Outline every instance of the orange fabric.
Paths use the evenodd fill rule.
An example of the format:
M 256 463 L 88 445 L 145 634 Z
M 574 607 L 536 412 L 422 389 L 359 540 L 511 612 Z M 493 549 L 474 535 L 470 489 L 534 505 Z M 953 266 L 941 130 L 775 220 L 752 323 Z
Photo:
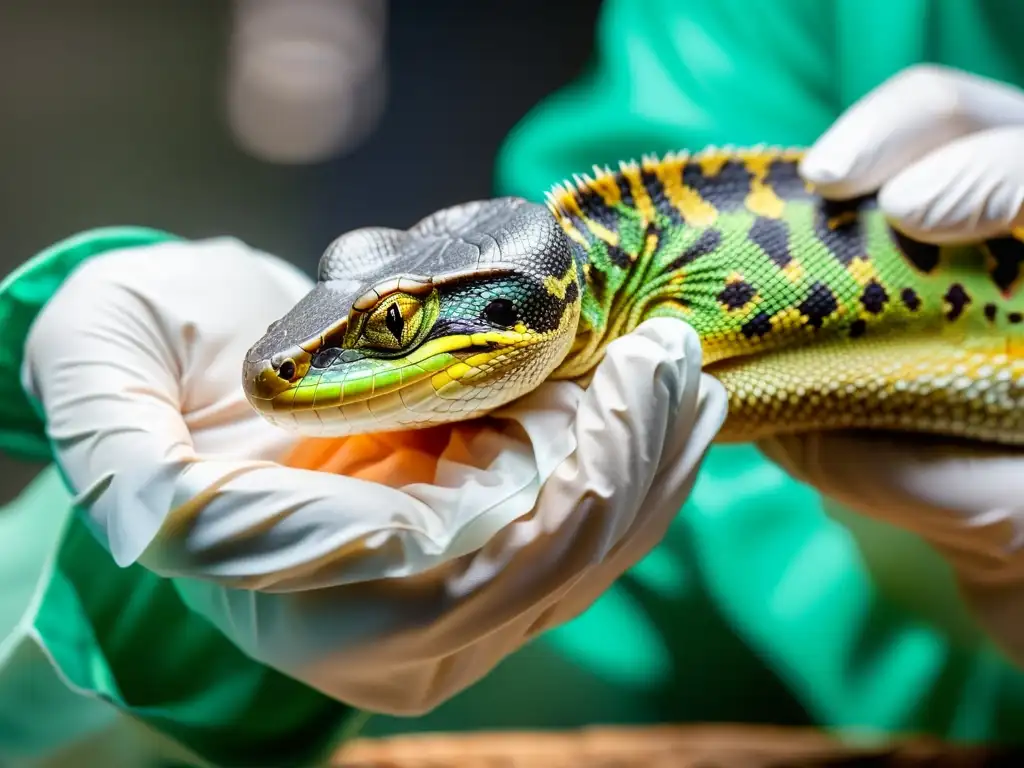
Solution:
M 393 487 L 414 483 L 431 483 L 435 479 L 439 455 L 445 450 L 451 438 L 451 430 L 448 426 L 435 428 L 339 438 L 308 438 L 300 441 L 280 462 L 289 467 L 334 473 Z

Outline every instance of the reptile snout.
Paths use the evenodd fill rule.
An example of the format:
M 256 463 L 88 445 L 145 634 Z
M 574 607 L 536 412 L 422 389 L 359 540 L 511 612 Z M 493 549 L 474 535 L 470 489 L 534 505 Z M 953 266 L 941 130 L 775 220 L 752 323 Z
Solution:
M 250 400 L 271 400 L 281 393 L 289 389 L 297 379 L 301 376 L 298 363 L 290 357 L 284 357 L 278 360 L 246 360 L 243 367 L 243 385 L 245 393 Z

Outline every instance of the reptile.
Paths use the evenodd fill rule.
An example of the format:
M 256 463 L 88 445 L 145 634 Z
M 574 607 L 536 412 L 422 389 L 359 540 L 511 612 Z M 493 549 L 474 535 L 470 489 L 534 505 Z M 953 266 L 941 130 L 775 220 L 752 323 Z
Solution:
M 803 430 L 864 429 L 930 434 L 1007 445 L 1024 445 L 1024 301 L 1019 290 L 1024 259 L 1024 233 L 1016 231 L 981 242 L 939 246 L 915 240 L 891 226 L 872 194 L 849 200 L 824 200 L 798 173 L 803 150 L 753 146 L 647 156 L 557 184 L 542 204 L 515 197 L 484 200 L 440 210 L 407 230 L 366 227 L 343 234 L 322 254 L 316 287 L 249 349 L 243 365 L 243 388 L 252 406 L 274 424 L 306 434 L 332 436 L 429 426 L 481 416 L 530 392 L 547 379 L 587 380 L 610 342 L 629 333 L 649 317 L 673 317 L 687 322 L 700 337 L 703 369 L 723 383 L 729 398 L 728 414 L 717 442 L 745 442 Z

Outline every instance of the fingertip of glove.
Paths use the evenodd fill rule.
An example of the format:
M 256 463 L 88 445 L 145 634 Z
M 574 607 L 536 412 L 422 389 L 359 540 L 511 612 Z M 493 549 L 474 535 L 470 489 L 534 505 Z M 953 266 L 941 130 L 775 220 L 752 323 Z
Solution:
M 848 200 L 869 193 L 876 184 L 869 170 L 860 168 L 864 161 L 854 148 L 841 136 L 837 136 L 829 132 L 810 149 L 800 163 L 799 172 L 803 179 L 814 186 L 816 191 L 824 197 L 833 200 Z
M 642 370 L 644 376 L 649 378 L 652 387 L 663 387 L 667 389 L 674 406 L 682 401 L 688 388 L 687 382 L 693 380 L 702 367 L 702 349 L 699 337 L 693 327 L 679 319 L 663 317 L 646 320 L 631 333 L 616 340 L 617 347 L 614 351 L 609 346 L 609 355 L 614 359 L 621 359 L 623 366 L 623 375 L 633 381 Z
M 830 156 L 828 149 L 828 135 L 826 134 L 820 141 L 809 149 L 799 163 L 798 170 L 804 180 L 811 183 L 820 188 L 826 187 L 842 182 L 846 170 L 838 168 L 834 157 Z
M 702 374 L 702 379 L 701 394 L 705 408 L 713 410 L 719 413 L 719 419 L 716 429 L 719 428 L 724 421 L 728 410 L 728 394 L 723 384 L 711 375 L 707 374 Z
M 613 416 L 623 419 L 632 431 L 645 434 L 644 440 L 652 439 L 652 428 L 658 425 L 656 432 L 672 429 L 681 414 L 692 414 L 699 406 L 704 389 L 701 385 L 702 349 L 696 331 L 684 321 L 671 318 L 656 318 L 644 322 L 632 332 L 612 342 L 587 394 L 588 401 L 595 405 L 604 422 Z
M 691 363 L 700 366 L 702 359 L 702 350 L 698 334 L 687 322 L 678 319 L 666 317 L 660 317 L 647 320 L 640 324 L 633 333 L 618 339 L 612 343 L 628 349 L 634 348 L 629 342 L 634 339 L 642 339 L 653 342 L 658 357 Z

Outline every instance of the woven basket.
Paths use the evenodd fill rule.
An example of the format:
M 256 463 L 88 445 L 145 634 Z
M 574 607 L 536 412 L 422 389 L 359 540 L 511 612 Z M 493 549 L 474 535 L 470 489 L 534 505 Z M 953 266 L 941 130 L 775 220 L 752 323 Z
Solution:
M 338 755 L 335 766 L 347 768 L 576 768 L 713 768 L 780 768 L 792 766 L 912 766 L 917 767 L 1024 766 L 1024 752 L 948 745 L 929 739 L 907 739 L 881 746 L 857 747 L 845 744 L 819 731 L 738 726 L 702 726 L 698 727 L 596 728 L 565 732 L 525 732 L 419 735 L 353 742 Z

